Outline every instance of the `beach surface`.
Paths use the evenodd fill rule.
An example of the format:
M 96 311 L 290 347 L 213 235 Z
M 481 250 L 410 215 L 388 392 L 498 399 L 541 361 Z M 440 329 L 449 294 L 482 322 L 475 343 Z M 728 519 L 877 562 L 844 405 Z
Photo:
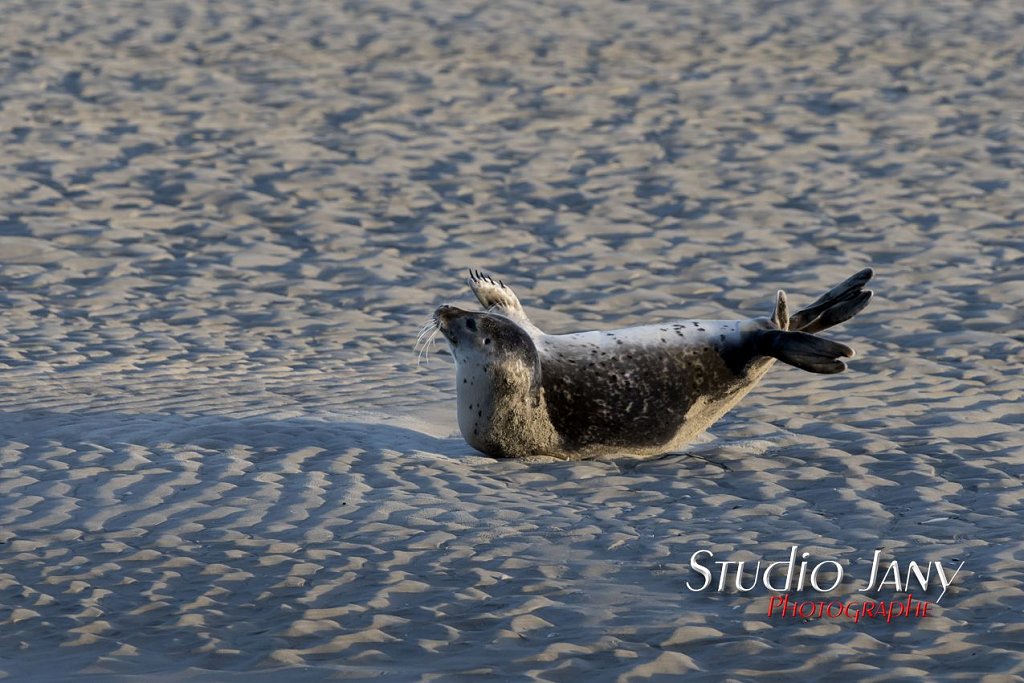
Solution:
M 727 680 L 1024 680 L 1024 50 L 1024 17 L 1017 2 L 501 2 L 4 2 L 0 20 L 0 678 L 37 681 L 520 680 L 568 681 Z M 477 267 L 513 284 L 534 322 L 553 333 L 680 319 L 767 316 L 781 287 L 795 310 L 865 265 L 877 270 L 870 308 L 829 334 L 858 350 L 848 373 L 823 377 L 780 365 L 732 412 L 685 451 L 649 461 L 496 461 L 472 451 L 457 433 L 453 366 L 440 341 L 417 363 L 415 337 L 438 304 L 470 305 L 465 271 Z M 962 567 L 943 595 L 933 574 L 926 618 L 769 617 L 770 591 L 693 590 L 692 553 L 709 549 L 717 561 L 786 561 L 794 544 L 815 562 L 839 561 L 849 577 L 831 593 L 793 592 L 795 600 L 905 600 L 892 587 L 860 594 L 874 558 Z

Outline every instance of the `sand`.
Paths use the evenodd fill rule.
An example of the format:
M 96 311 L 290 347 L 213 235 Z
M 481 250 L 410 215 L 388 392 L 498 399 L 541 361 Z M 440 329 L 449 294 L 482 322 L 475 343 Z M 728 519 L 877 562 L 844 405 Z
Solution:
M 1023 19 L 1016 2 L 561 3 L 557 2 L 6 2 L 0 10 L 0 308 L 0 671 L 11 680 L 611 680 L 845 680 L 1021 680 L 1024 675 L 1024 401 Z M 440 344 L 417 366 L 413 341 L 436 304 L 470 302 L 462 272 L 476 266 L 513 283 L 536 323 L 556 333 L 679 318 L 767 315 L 779 286 L 797 307 L 866 264 L 877 268 L 873 305 L 833 334 L 860 352 L 846 375 L 816 376 L 783 367 L 687 451 L 648 462 L 507 462 L 480 457 L 457 434 L 452 366 Z M 691 553 L 708 548 L 721 560 L 780 560 L 795 545 L 857 577 L 824 598 L 853 601 L 877 548 L 890 560 L 965 564 L 945 595 L 930 590 L 928 618 L 886 621 L 767 617 L 770 592 L 689 591 Z

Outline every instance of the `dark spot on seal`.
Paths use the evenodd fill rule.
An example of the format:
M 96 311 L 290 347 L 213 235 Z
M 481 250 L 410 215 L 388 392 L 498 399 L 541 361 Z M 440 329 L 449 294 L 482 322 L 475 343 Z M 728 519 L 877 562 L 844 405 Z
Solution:
M 473 332 L 477 331 L 477 326 L 476 321 L 472 318 L 467 318 L 465 322 L 466 328 Z

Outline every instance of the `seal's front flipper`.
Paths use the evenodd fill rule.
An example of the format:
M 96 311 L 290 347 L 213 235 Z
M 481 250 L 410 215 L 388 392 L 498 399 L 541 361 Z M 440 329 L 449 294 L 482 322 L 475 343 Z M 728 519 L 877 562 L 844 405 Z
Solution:
M 470 270 L 470 275 L 467 281 L 471 289 L 485 309 L 499 308 L 503 310 L 497 312 L 512 316 L 516 315 L 525 316 L 522 306 L 513 291 L 500 280 L 495 280 L 488 275 L 475 270 Z
M 773 357 L 784 362 L 807 371 L 824 374 L 832 374 L 844 371 L 847 365 L 840 359 L 854 357 L 854 350 L 844 344 L 803 332 L 791 332 L 776 330 L 763 330 L 757 337 L 757 350 L 760 354 Z
M 496 280 L 485 274 L 475 270 L 470 270 L 470 275 L 467 281 L 474 294 L 487 311 L 499 314 L 514 320 L 527 327 L 531 331 L 536 329 L 528 319 L 522 306 L 512 289 L 500 280 Z
M 790 329 L 811 333 L 818 332 L 848 320 L 866 307 L 872 295 L 872 291 L 863 289 L 874 273 L 871 268 L 865 268 L 827 292 L 809 306 L 795 313 L 790 320 Z

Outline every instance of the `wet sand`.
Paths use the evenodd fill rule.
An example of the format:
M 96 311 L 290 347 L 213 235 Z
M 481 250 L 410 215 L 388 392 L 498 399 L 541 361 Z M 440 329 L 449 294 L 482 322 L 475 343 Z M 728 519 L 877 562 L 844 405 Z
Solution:
M 1024 629 L 1024 402 L 1024 145 L 1023 17 L 1014 2 L 567 3 L 314 3 L 7 2 L 1 12 L 0 142 L 0 671 L 11 680 L 531 680 L 776 680 L 784 678 L 1022 680 Z M 555 333 L 673 319 L 764 316 L 781 286 L 796 308 L 866 264 L 877 269 L 872 306 L 832 334 L 859 351 L 847 374 L 821 377 L 783 366 L 687 451 L 648 462 L 495 461 L 473 452 L 457 434 L 453 367 L 440 343 L 417 365 L 415 335 L 438 303 L 470 303 L 464 269 L 482 268 L 513 283 L 536 324 Z M 852 601 L 877 549 L 889 560 L 966 564 L 939 604 L 933 588 L 927 618 L 892 621 L 768 617 L 769 592 L 690 592 L 690 554 L 708 548 L 720 560 L 783 560 L 795 543 L 818 560 L 841 561 L 852 578 L 825 598 Z

